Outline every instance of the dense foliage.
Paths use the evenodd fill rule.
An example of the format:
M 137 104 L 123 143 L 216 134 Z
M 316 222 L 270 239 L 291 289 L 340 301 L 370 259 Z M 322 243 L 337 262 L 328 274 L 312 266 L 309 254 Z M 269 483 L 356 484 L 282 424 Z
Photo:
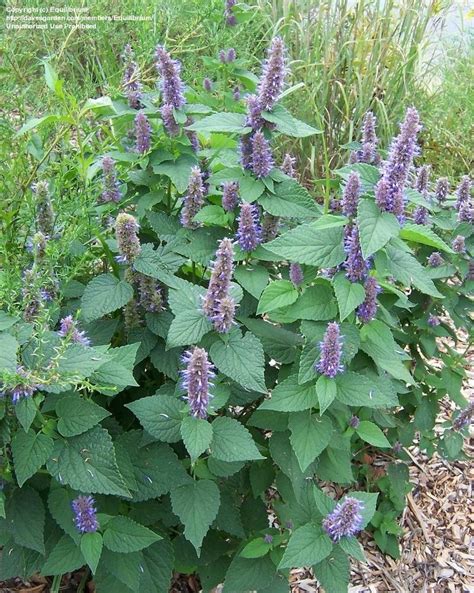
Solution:
M 319 133 L 279 105 L 287 68 L 285 48 L 279 37 L 273 40 L 259 79 L 244 69 L 232 48 L 209 60 L 210 77 L 201 91 L 183 87 L 179 64 L 160 45 L 155 53 L 160 90 L 145 90 L 130 46 L 123 52 L 125 96 L 91 99 L 79 109 L 99 122 L 107 153 L 81 152 L 88 180 L 97 192 L 97 204 L 89 214 L 97 223 L 97 232 L 85 249 L 77 252 L 79 275 L 66 284 L 58 283 L 49 253 L 62 230 L 56 228 L 51 186 L 44 178 L 34 185 L 35 231 L 31 238 L 31 264 L 24 275 L 20 309 L 12 304 L 0 317 L 1 421 L 1 579 L 38 572 L 54 576 L 53 591 L 59 589 L 60 575 L 88 565 L 99 593 L 126 591 L 167 593 L 172 572 L 198 573 L 204 592 L 223 582 L 226 593 L 288 591 L 288 570 L 309 565 L 327 592 L 338 593 L 348 589 L 350 556 L 363 561 L 364 553 L 356 537 L 363 528 L 371 531 L 380 548 L 396 557 L 399 515 L 409 486 L 406 448 L 415 442 L 430 455 L 435 451 L 451 460 L 462 454 L 463 433 L 473 411 L 461 393 L 464 359 L 456 347 L 457 330 L 469 328 L 472 290 L 473 216 L 470 178 L 463 178 L 456 193 L 442 179 L 432 188 L 427 167 L 414 170 L 420 124 L 417 110 L 411 108 L 387 153 L 378 146 L 375 117 L 367 113 L 360 143 L 353 143 L 350 164 L 336 171 L 322 205 L 297 180 L 297 166 L 290 154 L 277 166 L 272 144 L 284 136 L 303 138 Z M 440 404 L 448 396 L 459 410 L 441 430 L 434 428 Z M 47 84 L 64 97 L 63 86 L 49 67 Z M 382 474 L 371 465 L 377 455 L 388 461 Z M 52 120 L 27 121 L 22 134 Z

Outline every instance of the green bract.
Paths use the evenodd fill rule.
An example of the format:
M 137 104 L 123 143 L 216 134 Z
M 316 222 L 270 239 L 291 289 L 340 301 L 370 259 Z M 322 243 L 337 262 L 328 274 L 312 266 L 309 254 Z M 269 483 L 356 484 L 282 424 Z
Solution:
M 458 223 L 449 198 L 445 209 L 429 201 L 430 225 L 401 224 L 393 214 L 381 213 L 373 198 L 379 172 L 376 166 L 359 164 L 342 168 L 332 182 L 338 198 L 352 169 L 361 175 L 363 194 L 353 221 L 329 208 L 329 195 L 323 205 L 304 186 L 275 167 L 261 180 L 240 165 L 238 140 L 250 132 L 243 101 L 234 101 L 227 86 L 211 98 L 189 91 L 189 102 L 174 114 L 180 133 L 170 137 L 163 128 L 156 92 L 144 93 L 143 106 L 152 127 L 151 149 L 141 156 L 130 150 L 129 136 L 135 112 L 119 97 L 86 103 L 83 112 L 92 112 L 114 141 L 91 161 L 87 177 L 100 194 L 98 172 L 103 153 L 114 155 L 123 193 L 122 202 L 96 205 L 97 239 L 88 252 L 89 267 L 63 287 L 54 303 L 44 304 L 35 321 L 23 322 L 14 308 L 0 313 L 0 369 L 4 399 L 0 400 L 1 543 L 0 580 L 36 572 L 56 576 L 88 564 L 99 592 L 167 593 L 173 571 L 198 574 L 205 592 L 222 582 L 226 593 L 286 591 L 290 568 L 310 565 L 328 593 L 347 590 L 350 557 L 364 559 L 356 538 L 345 536 L 335 544 L 323 528 L 323 521 L 337 503 L 320 488 L 331 481 L 363 503 L 362 522 L 385 552 L 397 556 L 396 521 L 410 487 L 404 449 L 416 441 L 430 455 L 436 450 L 451 460 L 462 454 L 462 439 L 449 422 L 441 434 L 433 430 L 441 399 L 450 398 L 460 409 L 468 405 L 462 394 L 463 358 L 453 347 L 439 349 L 436 337 L 456 338 L 456 329 L 468 327 L 473 284 L 467 263 L 474 246 L 472 225 Z M 235 245 L 229 296 L 235 306 L 235 321 L 228 332 L 216 331 L 216 321 L 204 315 L 203 306 L 220 240 L 235 237 L 239 208 L 227 212 L 222 206 L 222 185 L 226 181 L 238 181 L 242 201 L 253 203 L 260 213 L 279 217 L 278 234 L 249 252 Z M 187 390 L 181 383 L 182 355 L 196 347 L 204 350 L 214 371 L 206 417 L 191 416 Z M 347 225 L 358 226 L 362 255 L 371 261 L 370 273 L 380 285 L 375 317 L 362 324 L 360 310 L 366 297 L 364 282 L 349 282 L 344 269 Z M 140 248 L 133 261 L 117 263 L 117 240 L 106 219 L 125 211 L 136 219 Z M 267 138 L 276 142 L 282 133 L 301 138 L 318 132 L 279 106 L 262 114 Z M 204 203 L 192 221 L 196 228 L 184 228 L 180 221 L 190 174 L 199 165 L 207 188 Z M 79 533 L 70 503 L 80 495 L 93 495 L 100 527 L 95 533 Z M 331 322 L 337 322 L 340 333 L 340 369 L 333 374 L 319 372 L 324 366 L 321 346 Z M 71 314 L 91 344 L 58 333 L 58 322 Z M 392 457 L 382 478 L 373 474 L 369 461 L 379 450 Z M 304 280 L 295 287 L 289 276 L 289 263 L 300 264 Z M 143 286 L 160 296 L 154 309 L 143 305 Z M 443 251 L 444 266 L 427 267 L 427 257 L 435 250 Z M 455 253 L 449 246 L 456 235 L 464 235 L 467 253 Z M 197 132 L 202 147 L 195 153 L 188 133 Z M 250 93 L 254 91 L 253 78 L 239 71 Z M 412 189 L 408 210 L 410 215 L 418 197 Z M 23 133 L 42 122 L 36 119 L 22 128 Z M 430 316 L 442 317 L 439 326 L 429 322 Z

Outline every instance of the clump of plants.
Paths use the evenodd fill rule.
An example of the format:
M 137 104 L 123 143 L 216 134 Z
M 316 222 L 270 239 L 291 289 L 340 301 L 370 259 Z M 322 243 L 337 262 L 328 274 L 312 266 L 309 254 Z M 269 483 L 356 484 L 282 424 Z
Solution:
M 37 187 L 39 233 L 33 239 L 32 267 L 24 277 L 24 307 L 3 311 L 0 318 L 1 421 L 1 579 L 39 573 L 53 577 L 52 590 L 58 592 L 63 574 L 82 569 L 81 591 L 91 577 L 99 593 L 122 591 L 167 593 L 173 573 L 196 574 L 204 592 L 224 582 L 224 592 L 287 592 L 289 569 L 308 565 L 328 593 L 340 593 L 348 588 L 350 558 L 365 559 L 358 535 L 369 530 L 382 550 L 397 556 L 398 517 L 410 488 L 405 448 L 416 442 L 428 455 L 437 451 L 450 460 L 462 455 L 463 437 L 473 410 L 461 393 L 464 358 L 456 347 L 458 329 L 469 327 L 472 289 L 473 215 L 470 178 L 463 178 L 455 196 L 444 179 L 431 187 L 427 168 L 413 174 L 421 125 L 417 111 L 410 107 L 385 160 L 380 157 L 374 116 L 367 114 L 363 134 L 347 166 L 335 171 L 334 192 L 321 205 L 298 181 L 298 168 L 290 154 L 278 163 L 274 150 L 281 136 L 307 137 L 318 131 L 293 117 L 278 101 L 286 83 L 287 59 L 282 39 L 274 38 L 258 80 L 226 48 L 199 91 L 183 87 L 179 63 L 160 45 L 154 54 L 160 90 L 145 90 L 130 47 L 125 50 L 124 96 L 93 100 L 87 108 L 109 131 L 103 153 L 93 156 L 87 176 L 98 192 L 93 212 L 99 230 L 91 242 L 87 269 L 68 283 L 58 284 L 48 262 L 48 245 L 55 237 L 47 186 Z M 435 431 L 440 402 L 447 397 L 457 405 L 452 419 Z M 378 455 L 387 461 L 382 476 L 370 463 Z

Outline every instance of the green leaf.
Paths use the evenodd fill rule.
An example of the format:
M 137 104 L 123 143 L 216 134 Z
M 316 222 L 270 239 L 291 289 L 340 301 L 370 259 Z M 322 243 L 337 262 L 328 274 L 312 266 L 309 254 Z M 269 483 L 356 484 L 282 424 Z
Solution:
M 290 305 L 296 301 L 299 295 L 299 294 L 292 282 L 285 280 L 278 280 L 270 283 L 263 292 L 258 305 L 257 314 L 261 314 L 283 307 Z
M 259 299 L 264 289 L 268 285 L 269 274 L 268 270 L 262 266 L 251 264 L 247 264 L 246 266 L 242 265 L 237 266 L 234 271 L 234 277 L 241 286 L 255 298 Z
M 345 258 L 345 254 L 343 246 L 343 229 L 340 227 L 335 227 L 320 229 L 304 224 L 284 233 L 266 245 L 271 252 L 291 261 L 326 268 L 330 268 L 339 265 Z
M 171 250 L 171 244 L 160 245 L 156 250 L 151 243 L 143 244 L 140 254 L 134 262 L 134 269 L 143 274 L 155 278 L 171 287 L 175 287 L 175 278 L 173 275 L 186 260 L 182 256 Z
M 205 334 L 212 330 L 212 325 L 204 315 L 202 310 L 196 309 L 186 309 L 175 316 L 170 326 L 167 341 L 167 349 L 185 345 L 195 344 L 199 342 Z
M 83 534 L 80 541 L 80 549 L 85 560 L 93 574 L 95 573 L 102 553 L 103 543 L 102 535 L 97 532 L 92 532 Z
M 17 365 L 17 352 L 19 345 L 16 339 L 12 335 L 5 333 L 0 333 L 0 372 L 5 371 L 15 373 Z
M 339 547 L 334 547 L 330 555 L 320 562 L 313 566 L 314 574 L 327 593 L 347 593 L 350 577 L 350 563 L 345 553 Z
M 323 414 L 324 412 L 334 400 L 336 397 L 337 389 L 335 380 L 325 376 L 326 375 L 321 375 L 318 379 L 316 385 L 316 390 L 318 398 L 319 406 L 320 410 L 320 414 Z
M 17 323 L 20 319 L 19 317 L 9 315 L 4 311 L 0 311 L 0 331 L 4 331 L 4 330 L 8 329 Z M 2 338 L 4 334 L 1 334 Z
M 382 322 L 378 320 L 374 320 L 362 327 L 361 334 L 361 349 L 365 351 L 376 363 L 380 367 L 385 370 L 394 377 L 408 383 L 413 384 L 414 380 L 402 361 L 403 360 L 409 358 L 399 345 L 395 341 L 389 328 Z
M 272 312 L 270 316 L 272 319 L 281 323 L 291 323 L 297 320 L 312 320 L 316 321 L 323 320 L 328 320 L 334 318 L 337 313 L 337 307 L 333 297 L 333 292 L 329 283 L 320 283 L 314 286 L 311 286 L 299 297 L 295 303 L 281 310 Z
M 65 375 L 82 378 L 88 378 L 96 369 L 102 365 L 105 359 L 104 355 L 93 348 L 85 347 L 79 344 L 71 344 L 58 361 L 58 370 Z
M 171 495 L 171 500 L 173 511 L 180 519 L 185 527 L 184 534 L 187 540 L 191 542 L 199 555 L 203 540 L 212 523 L 217 516 L 220 504 L 220 495 L 218 486 L 212 481 L 208 480 L 196 480 L 191 483 L 172 490 Z
M 380 428 L 375 424 L 371 422 L 367 421 L 361 421 L 359 425 L 356 430 L 359 437 L 366 442 L 376 447 L 389 448 L 391 447 L 391 445 Z
M 135 343 L 109 349 L 107 354 L 110 358 L 96 370 L 93 376 L 94 381 L 100 385 L 104 393 L 118 393 L 128 386 L 137 386 L 138 384 L 133 375 L 133 371 L 137 357 L 137 353 L 141 343 Z
M 350 282 L 342 271 L 334 276 L 333 281 L 334 290 L 339 307 L 340 319 L 342 321 L 347 318 L 349 314 L 357 308 L 365 299 L 365 290 L 362 284 Z
M 213 430 L 210 423 L 203 419 L 187 416 L 182 419 L 180 429 L 181 435 L 185 446 L 192 460 L 197 459 L 202 453 L 208 449 L 213 437 Z
M 184 193 L 187 189 L 192 167 L 197 164 L 196 158 L 190 155 L 182 154 L 174 161 L 166 161 L 152 166 L 153 170 L 155 174 L 163 174 L 170 178 L 177 191 L 180 193 Z
M 251 131 L 251 128 L 246 125 L 246 114 L 227 112 L 222 113 L 216 113 L 203 118 L 187 127 L 188 130 L 209 134 L 215 132 L 232 133 L 245 134 Z
M 257 336 L 260 340 L 266 353 L 277 361 L 285 364 L 293 362 L 296 358 L 299 346 L 301 345 L 303 340 L 299 334 L 287 330 L 266 321 L 260 319 L 244 318 L 240 318 L 240 321 Z
M 53 449 L 53 440 L 48 436 L 41 433 L 36 434 L 32 429 L 27 432 L 19 431 L 14 435 L 11 444 L 14 462 L 15 474 L 20 487 L 40 468 L 44 465 L 49 458 Z
M 282 559 L 279 565 L 278 569 L 290 568 L 313 565 L 320 562 L 330 554 L 333 546 L 329 537 L 319 526 L 312 524 L 307 524 L 295 530 L 291 536 Z
M 276 572 L 275 566 L 269 555 L 259 558 L 248 559 L 235 555 L 226 573 L 224 583 L 223 593 L 241 593 L 245 591 L 259 591 L 268 585 L 274 577 Z
M 309 414 L 306 411 L 297 413 L 290 414 L 289 421 L 289 428 L 291 432 L 290 442 L 297 458 L 301 469 L 303 473 L 327 446 L 330 442 L 333 434 L 333 427 L 332 423 L 328 417 L 321 417 Z
M 93 321 L 124 306 L 130 301 L 133 296 L 133 289 L 131 285 L 124 281 L 119 280 L 114 276 L 110 274 L 102 274 L 92 279 L 86 287 L 81 302 L 81 310 L 84 317 L 85 321 Z
M 38 493 L 31 488 L 27 487 L 16 490 L 13 496 L 7 500 L 6 516 L 13 538 L 17 544 L 36 551 L 44 555 L 45 551 L 44 542 L 45 511 L 43 503 Z
M 66 534 L 76 541 L 79 542 L 80 535 L 75 526 L 74 521 L 74 515 L 71 504 L 75 497 L 75 493 L 71 490 L 55 486 L 53 481 L 48 497 L 48 507 L 51 515 L 56 522 Z
M 103 543 L 110 551 L 125 553 L 135 552 L 143 549 L 162 539 L 160 536 L 146 527 L 137 523 L 128 517 L 122 516 L 117 516 L 108 522 L 103 535 Z
M 318 405 L 318 401 L 315 384 L 311 384 L 299 385 L 297 376 L 293 375 L 280 383 L 273 389 L 271 398 L 266 400 L 259 406 L 258 410 L 271 410 L 283 412 L 293 412 L 306 410 Z
M 350 174 L 354 171 L 358 173 L 361 181 L 361 188 L 364 193 L 372 190 L 377 183 L 380 177 L 380 170 L 376 167 L 372 165 L 364 163 L 356 163 L 341 168 L 335 171 L 335 173 L 347 181 Z
M 295 180 L 286 180 L 281 183 L 276 184 L 275 189 L 273 194 L 263 194 L 258 201 L 265 211 L 275 216 L 293 218 L 314 218 L 320 215 L 321 212 L 319 207 L 309 192 Z
M 406 223 L 402 228 L 399 235 L 402 239 L 434 247 L 448 253 L 453 253 L 453 250 L 430 228 L 426 226 L 409 223 Z
M 358 491 L 350 491 L 350 496 L 355 498 L 359 500 L 363 503 L 363 508 L 360 513 L 363 520 L 361 526 L 362 530 L 367 526 L 375 514 L 378 496 L 378 493 L 374 493 Z
M 75 436 L 87 431 L 96 425 L 111 414 L 108 411 L 91 401 L 83 399 L 78 394 L 61 398 L 56 405 L 56 412 L 59 418 L 57 426 L 59 433 L 66 437 Z
M 174 562 L 174 553 L 172 544 L 167 540 L 164 539 L 145 549 L 142 553 L 143 562 L 142 563 L 143 572 L 140 584 L 140 591 L 143 593 L 168 593 L 173 572 Z
M 5 505 L 5 496 L 4 492 L 0 492 L 0 517 L 2 518 L 6 518 Z
M 414 256 L 407 252 L 388 244 L 386 250 L 389 270 L 394 277 L 406 286 L 414 286 L 424 293 L 437 298 L 444 298 L 444 296 L 439 292 L 425 269 L 417 260 Z
M 98 493 L 129 497 L 130 495 L 117 466 L 114 448 L 111 437 L 105 429 L 96 427 L 87 432 L 69 439 L 56 441 L 52 455 L 47 464 L 47 469 L 59 482 L 70 485 L 73 489 L 85 492 Z
M 368 200 L 360 200 L 358 208 L 358 213 L 357 222 L 359 230 L 360 241 L 363 257 L 366 259 L 373 254 L 385 246 L 391 238 L 398 235 L 400 228 L 399 223 L 395 215 L 385 212 L 381 212 L 375 202 Z
M 214 458 L 228 462 L 263 459 L 256 446 L 249 431 L 241 424 L 237 420 L 227 417 L 218 417 L 212 423 L 213 436 L 211 446 L 211 453 Z
M 293 117 L 285 108 L 280 105 L 275 105 L 272 111 L 266 111 L 262 112 L 262 116 L 265 120 L 275 124 L 278 131 L 288 136 L 298 138 L 302 138 L 321 133 L 321 131 Z
M 30 118 L 20 129 L 15 135 L 14 137 L 18 137 L 29 131 L 34 128 L 38 128 L 43 126 L 45 124 L 53 123 L 57 122 L 60 118 L 59 116 L 52 114 L 37 118 Z
M 180 429 L 184 404 L 176 397 L 160 394 L 139 399 L 126 405 L 135 415 L 139 420 L 143 427 L 147 432 L 158 440 L 170 443 L 178 442 L 181 438 Z
M 339 542 L 340 548 L 347 554 L 351 556 L 357 560 L 361 562 L 366 562 L 366 558 L 362 547 L 358 541 L 355 537 L 343 537 Z
M 362 406 L 372 408 L 384 408 L 398 405 L 398 400 L 396 394 L 391 385 L 386 379 L 380 378 L 375 382 L 373 378 L 352 372 L 346 372 L 335 377 L 337 388 L 337 393 L 336 398 L 343 403 L 347 405 L 357 407 Z M 384 389 L 381 388 L 383 383 Z
M 257 558 L 265 556 L 272 548 L 272 544 L 265 542 L 264 537 L 259 537 L 249 542 L 239 554 L 244 558 Z
M 82 553 L 78 545 L 67 535 L 63 535 L 62 537 L 50 553 L 47 560 L 42 569 L 42 574 L 47 575 L 61 575 L 68 572 L 72 572 L 82 567 L 86 562 Z
M 36 416 L 38 410 L 37 409 L 34 398 L 22 398 L 15 406 L 15 414 L 18 420 L 25 432 L 29 430 Z
M 262 393 L 267 393 L 264 377 L 264 354 L 262 345 L 258 339 L 248 331 L 242 338 L 241 332 L 237 330 L 233 330 L 227 337 L 227 342 L 218 341 L 213 344 L 210 349 L 210 356 L 213 362 L 220 371 L 247 389 Z
M 204 223 L 204 224 L 221 226 L 225 227 L 228 223 L 229 219 L 228 215 L 223 208 L 217 205 L 209 205 L 203 207 L 195 216 L 193 220 Z

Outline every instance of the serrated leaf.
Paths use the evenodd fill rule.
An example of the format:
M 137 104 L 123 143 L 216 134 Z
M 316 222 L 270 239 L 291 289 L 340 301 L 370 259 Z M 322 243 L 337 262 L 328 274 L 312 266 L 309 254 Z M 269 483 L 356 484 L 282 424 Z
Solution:
M 126 487 L 117 465 L 112 440 L 108 432 L 104 428 L 96 427 L 82 434 L 65 440 L 57 440 L 52 454 L 47 464 L 47 469 L 59 482 L 70 485 L 73 489 L 86 492 L 108 494 L 129 497 L 130 493 Z
M 384 448 L 390 448 L 391 445 L 380 428 L 375 424 L 369 421 L 361 421 L 359 425 L 356 430 L 359 437 L 366 442 L 374 446 Z
M 298 138 L 302 138 L 321 133 L 321 131 L 297 119 L 281 105 L 275 105 L 272 111 L 266 111 L 262 112 L 263 119 L 275 124 L 277 130 L 282 133 L 288 136 Z
M 306 289 L 304 293 L 300 295 L 295 303 L 280 310 L 273 311 L 270 316 L 272 319 L 281 323 L 291 323 L 297 320 L 311 320 L 316 321 L 333 319 L 337 313 L 337 306 L 333 297 L 333 292 L 329 284 L 317 284 Z
M 12 373 L 16 373 L 17 361 L 17 351 L 19 347 L 18 341 L 11 335 L 7 333 L 0 333 L 0 372 L 7 371 Z
M 52 487 L 48 496 L 48 507 L 50 514 L 63 531 L 76 541 L 79 541 L 80 534 L 76 528 L 74 522 L 74 515 L 71 504 L 75 497 L 74 492 L 66 488 Z
M 172 490 L 171 495 L 171 500 L 173 511 L 180 519 L 185 527 L 184 534 L 187 540 L 191 542 L 199 555 L 200 553 L 202 542 L 211 525 L 218 513 L 220 502 L 220 495 L 218 486 L 212 481 L 208 480 L 196 480 L 191 483 Z
M 213 362 L 220 371 L 247 389 L 263 393 L 267 392 L 264 377 L 264 355 L 263 348 L 259 340 L 252 334 L 248 331 L 242 338 L 241 331 L 235 330 L 228 335 L 226 342 L 220 341 L 215 342 L 210 349 L 210 356 Z
M 350 576 L 350 563 L 345 553 L 340 548 L 334 547 L 330 555 L 320 562 L 313 566 L 314 574 L 324 588 L 329 593 L 347 593 Z
M 209 134 L 215 132 L 244 134 L 249 132 L 252 130 L 246 124 L 246 119 L 245 114 L 228 112 L 221 113 L 215 113 L 203 118 L 187 127 L 188 130 Z
M 47 575 L 61 575 L 67 572 L 72 572 L 83 566 L 86 563 L 78 545 L 67 535 L 63 535 L 62 537 L 50 553 L 47 560 L 42 569 L 42 574 Z
M 290 305 L 298 299 L 299 294 L 292 282 L 285 280 L 277 280 L 270 283 L 265 289 L 262 294 L 258 305 L 257 314 L 261 314 L 283 307 Z
M 386 252 L 388 260 L 388 266 L 391 273 L 396 279 L 406 286 L 412 285 L 424 293 L 437 298 L 445 298 L 438 290 L 425 269 L 414 256 L 407 252 L 397 248 L 389 244 L 386 248 Z
M 258 538 L 254 539 L 247 544 L 239 554 L 244 558 L 257 558 L 265 556 L 272 548 L 272 544 L 266 542 L 262 536 Z
M 225 227 L 228 223 L 229 220 L 228 215 L 223 208 L 217 205 L 209 205 L 203 207 L 195 216 L 193 220 L 199 222 L 210 225 L 214 225 L 221 226 Z
M 335 171 L 334 172 L 345 180 L 347 180 L 350 175 L 354 171 L 358 173 L 361 181 L 361 188 L 364 193 L 373 189 L 380 177 L 380 170 L 375 166 L 365 163 L 356 163 L 341 168 Z
M 333 432 L 333 426 L 331 421 L 327 417 L 321 417 L 314 415 L 309 415 L 307 411 L 290 414 L 289 421 L 289 428 L 291 432 L 290 442 L 297 458 L 301 469 L 304 472 L 326 447 L 330 443 Z
M 264 289 L 268 283 L 269 273 L 267 269 L 262 266 L 251 264 L 245 265 L 247 266 L 240 265 L 235 268 L 234 273 L 234 277 L 241 286 L 255 298 L 259 299 Z
M 25 487 L 15 491 L 15 494 L 7 502 L 6 515 L 13 538 L 17 544 L 35 551 L 44 555 L 45 551 L 44 542 L 45 511 L 43 503 L 38 493 L 30 487 Z
M 283 412 L 293 412 L 306 410 L 318 405 L 318 401 L 316 392 L 316 388 L 314 384 L 299 385 L 297 376 L 293 375 L 280 383 L 273 389 L 271 398 L 266 400 L 259 406 L 259 410 L 271 410 Z
M 143 398 L 126 405 L 135 415 L 139 420 L 143 427 L 147 432 L 158 440 L 170 443 L 178 442 L 180 439 L 180 427 L 182 419 L 183 402 L 175 397 L 162 394 Z
M 342 271 L 334 276 L 333 281 L 334 290 L 338 304 L 340 316 L 340 320 L 344 321 L 352 311 L 354 311 L 365 299 L 365 289 L 361 284 L 349 281 Z
M 362 547 L 358 541 L 355 537 L 344 537 L 339 541 L 339 545 L 344 552 L 349 555 L 361 562 L 366 562 L 366 558 Z
M 275 216 L 293 218 L 302 218 L 306 219 L 318 217 L 321 212 L 320 208 L 306 189 L 294 180 L 286 180 L 276 185 L 273 194 L 266 193 L 261 196 L 258 201 L 265 211 Z
M 316 385 L 316 390 L 318 398 L 319 406 L 320 410 L 320 414 L 323 414 L 324 412 L 334 400 L 336 397 L 337 389 L 335 380 L 324 375 L 321 375 L 318 379 Z
M 352 372 L 346 372 L 336 377 L 337 393 L 336 398 L 344 404 L 357 407 L 362 406 L 372 408 L 382 408 L 395 406 L 399 403 L 395 392 L 387 382 L 387 381 L 381 378 L 377 381 L 363 375 Z M 386 389 L 381 389 L 380 381 L 385 383 Z
M 140 347 L 140 343 L 135 343 L 109 349 L 107 352 L 109 359 L 96 370 L 93 376 L 94 381 L 104 387 L 104 392 L 118 393 L 128 386 L 137 386 L 138 384 L 133 375 L 133 371 L 138 351 Z M 146 341 L 142 335 L 142 343 Z M 110 384 L 111 388 L 107 387 Z
M 116 552 L 127 553 L 139 551 L 162 539 L 159 535 L 142 525 L 125 516 L 117 516 L 108 522 L 103 535 L 103 542 L 106 547 L 112 551 Z
M 400 238 L 406 240 L 434 247 L 448 253 L 453 253 L 453 251 L 433 230 L 426 226 L 409 223 L 406 223 L 400 231 Z
M 344 261 L 345 257 L 345 253 L 343 247 L 343 231 L 341 227 L 335 227 L 319 229 L 312 226 L 303 224 L 282 234 L 281 236 L 266 244 L 266 246 L 271 252 L 291 261 L 325 268 L 330 268 L 338 265 Z
M 212 427 L 213 435 L 211 445 L 211 453 L 213 457 L 222 461 L 231 462 L 263 459 L 256 446 L 249 431 L 241 424 L 237 420 L 227 417 L 218 417 L 212 423 Z
M 168 176 L 169 177 L 179 193 L 184 193 L 187 188 L 192 167 L 197 164 L 196 158 L 190 155 L 182 154 L 174 161 L 166 161 L 152 166 L 154 173 Z
M 366 260 L 371 255 L 375 253 L 386 245 L 391 238 L 398 235 L 400 228 L 399 223 L 395 215 L 385 212 L 381 212 L 375 202 L 368 200 L 360 200 L 358 208 L 357 224 L 359 231 L 360 243 L 363 256 Z
M 20 487 L 41 467 L 46 463 L 53 449 L 53 440 L 48 436 L 41 433 L 36 434 L 32 429 L 27 432 L 19 431 L 14 435 L 11 444 L 16 478 Z
M 185 446 L 192 460 L 196 459 L 209 447 L 213 437 L 213 432 L 212 425 L 206 420 L 189 416 L 185 416 L 182 421 L 180 428 L 181 436 Z
M 175 316 L 169 329 L 167 340 L 167 349 L 174 348 L 179 346 L 195 344 L 199 342 L 205 334 L 212 330 L 212 324 L 204 315 L 201 309 L 186 309 Z
M 291 536 L 282 559 L 279 565 L 279 569 L 313 565 L 320 562 L 330 554 L 333 546 L 329 537 L 319 526 L 312 524 L 307 524 L 295 530 Z
M 275 575 L 276 569 L 274 564 L 268 555 L 260 558 L 249 559 L 238 556 L 234 557 L 226 573 L 224 583 L 223 593 L 241 593 L 244 591 L 253 591 L 260 590 L 265 587 L 271 582 Z
M 358 491 L 350 491 L 350 496 L 359 499 L 363 504 L 363 508 L 360 513 L 363 520 L 361 524 L 361 529 L 363 529 L 368 525 L 375 513 L 378 497 L 378 493 L 374 493 Z
M 97 532 L 92 532 L 83 534 L 80 541 L 80 549 L 85 560 L 93 574 L 95 573 L 102 553 L 103 543 L 102 535 Z
M 81 302 L 81 310 L 84 317 L 85 321 L 93 321 L 124 306 L 130 301 L 133 296 L 133 289 L 131 285 L 124 281 L 119 280 L 114 276 L 110 274 L 103 274 L 94 278 L 89 282 L 84 291 Z
M 174 562 L 174 552 L 172 544 L 168 540 L 164 539 L 147 548 L 142 552 L 143 562 L 143 572 L 140 581 L 140 590 L 143 593 L 168 593 L 173 572 Z
M 110 412 L 91 401 L 83 399 L 78 394 L 61 398 L 56 405 L 56 412 L 58 416 L 58 422 L 57 427 L 60 434 L 66 437 L 76 436 L 90 429 L 99 423 L 105 418 L 110 416 Z

